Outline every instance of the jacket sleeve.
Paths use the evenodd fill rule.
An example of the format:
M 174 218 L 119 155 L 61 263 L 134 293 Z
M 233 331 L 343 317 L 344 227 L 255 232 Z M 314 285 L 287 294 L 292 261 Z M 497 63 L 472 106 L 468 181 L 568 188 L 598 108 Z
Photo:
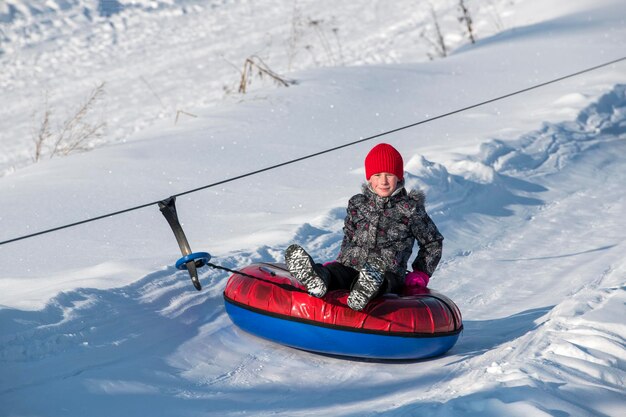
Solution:
M 344 227 L 343 229 L 344 235 L 341 247 L 341 253 L 345 253 L 345 249 L 349 247 L 354 239 L 356 228 L 355 216 L 357 213 L 356 202 L 356 198 L 354 197 L 349 200 L 347 209 L 347 213 L 344 222 Z
M 417 206 L 415 217 L 412 226 L 412 232 L 418 242 L 419 250 L 416 258 L 412 264 L 413 271 L 420 271 L 425 273 L 429 276 L 432 276 L 441 258 L 443 245 L 442 246 L 443 237 L 432 220 L 426 212 L 424 204 L 420 202 Z

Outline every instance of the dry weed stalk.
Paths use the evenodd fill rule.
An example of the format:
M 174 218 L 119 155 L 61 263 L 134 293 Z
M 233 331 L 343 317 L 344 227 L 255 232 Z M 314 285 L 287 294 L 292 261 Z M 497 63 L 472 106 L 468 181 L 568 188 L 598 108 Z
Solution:
M 303 20 L 301 11 L 296 1 L 294 1 L 291 24 L 290 33 L 287 43 L 288 70 L 291 71 L 293 63 L 297 54 L 297 48 L 300 41 L 303 36 L 304 32 L 303 27 Z
M 318 41 L 314 45 L 320 45 L 326 57 L 327 65 L 335 66 L 345 64 L 341 42 L 339 35 L 339 28 L 335 27 L 328 29 L 328 23 L 323 19 L 316 19 L 309 17 L 304 17 L 296 1 L 293 8 L 290 35 L 287 42 L 288 71 L 292 68 L 297 54 L 300 42 L 305 40 L 306 35 L 312 32 L 316 36 Z M 315 66 L 321 66 L 321 63 L 315 53 L 316 47 L 310 42 L 303 45 L 303 48 L 310 54 Z M 331 24 L 334 24 L 334 18 L 331 18 Z
M 434 29 L 433 33 L 428 35 L 426 31 L 422 31 L 421 37 L 427 41 L 435 51 L 437 57 L 447 57 L 447 49 L 436 12 L 432 3 L 428 2 L 430 9 L 431 17 Z M 429 59 L 433 60 L 435 56 L 429 53 L 428 54 Z
M 464 23 L 466 27 L 469 38 L 472 44 L 476 42 L 473 30 L 473 21 L 468 8 L 466 4 L 465 5 L 465 0 L 459 0 L 459 9 L 462 15 L 458 18 L 460 23 Z
M 91 146 L 89 141 L 101 138 L 106 127 L 106 122 L 101 120 L 94 122 L 89 121 L 88 117 L 104 94 L 104 81 L 94 88 L 85 102 L 80 105 L 76 112 L 65 121 L 56 133 L 52 133 L 51 124 L 52 110 L 49 106 L 47 96 L 44 105 L 44 116 L 39 128 L 34 138 L 35 144 L 34 160 L 36 162 L 43 157 L 46 146 L 50 146 L 49 157 L 51 158 L 58 155 L 66 155 L 72 152 L 79 151 L 87 151 Z
M 329 41 L 321 27 L 324 20 L 318 19 L 311 19 L 310 17 L 308 24 L 314 31 L 318 37 L 321 45 L 325 52 L 331 66 L 337 65 L 332 49 L 331 45 Z
M 52 136 L 50 128 L 50 118 L 52 113 L 48 105 L 47 94 L 46 96 L 45 103 L 45 107 L 43 119 L 34 139 L 35 145 L 34 161 L 36 162 L 39 161 L 42 156 L 44 149 L 44 143 L 47 143 Z
M 256 74 L 260 79 L 268 75 L 273 81 L 282 86 L 287 87 L 295 82 L 293 80 L 289 80 L 272 71 L 263 61 L 260 57 L 254 55 L 247 58 L 245 61 L 239 86 L 239 93 L 246 94 L 248 85 L 250 85 L 252 78 L 256 70 Z
M 183 110 L 178 110 L 176 114 L 175 121 L 175 125 L 177 125 L 179 118 L 180 115 L 185 115 L 193 118 L 197 118 L 198 116 L 194 114 L 187 112 Z

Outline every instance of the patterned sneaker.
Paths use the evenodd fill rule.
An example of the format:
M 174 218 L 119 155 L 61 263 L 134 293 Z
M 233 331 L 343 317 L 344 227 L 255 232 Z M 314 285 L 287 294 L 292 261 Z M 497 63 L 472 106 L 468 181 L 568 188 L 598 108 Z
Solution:
M 296 280 L 306 287 L 309 294 L 315 297 L 320 298 L 326 294 L 328 287 L 328 272 L 324 269 L 318 267 L 308 253 L 300 246 L 293 244 L 285 250 L 285 258 L 287 267 Z
M 347 300 L 347 303 L 350 308 L 356 311 L 360 311 L 364 309 L 367 304 L 371 301 L 378 292 L 384 281 L 384 272 L 382 272 L 382 268 L 378 268 L 366 262 L 361 271 L 360 271 L 359 276 L 350 293 Z

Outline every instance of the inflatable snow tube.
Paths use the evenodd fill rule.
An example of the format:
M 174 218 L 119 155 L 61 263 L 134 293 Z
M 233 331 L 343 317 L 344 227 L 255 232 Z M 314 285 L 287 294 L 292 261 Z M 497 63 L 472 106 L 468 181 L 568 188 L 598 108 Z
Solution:
M 383 360 L 402 360 L 426 358 L 442 355 L 454 346 L 463 328 L 461 315 L 457 306 L 448 298 L 429 289 L 414 289 L 408 294 L 399 295 L 389 294 L 376 298 L 361 312 L 351 310 L 346 303 L 348 291 L 342 290 L 330 291 L 321 299 L 310 296 L 282 264 L 259 263 L 248 266 L 240 271 L 246 275 L 234 274 L 229 278 L 224 293 L 226 310 L 232 321 L 240 328 L 254 335 L 296 348 L 323 354 Z

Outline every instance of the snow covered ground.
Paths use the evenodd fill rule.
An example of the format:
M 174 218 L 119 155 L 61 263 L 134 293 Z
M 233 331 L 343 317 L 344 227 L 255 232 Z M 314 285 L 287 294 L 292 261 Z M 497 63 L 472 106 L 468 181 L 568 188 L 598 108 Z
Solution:
M 527 93 L 378 139 L 396 146 L 404 155 L 408 187 L 425 189 L 429 212 L 446 238 L 444 256 L 430 286 L 454 299 L 464 313 L 465 331 L 449 354 L 429 361 L 386 363 L 341 360 L 294 350 L 252 337 L 233 326 L 224 311 L 221 295 L 228 275 L 214 270 L 200 270 L 204 291 L 196 293 L 186 275 L 172 266 L 179 252 L 172 234 L 156 206 L 0 246 L 0 416 L 158 415 L 397 416 L 620 416 L 626 414 L 626 262 L 623 255 L 626 248 L 626 60 L 616 64 Z M 626 5 L 618 0 L 468 2 L 474 12 L 478 42 L 469 46 L 457 20 L 456 1 L 437 2 L 442 27 L 453 54 L 443 59 L 427 60 L 432 48 L 419 34 L 433 29 L 429 9 L 410 2 L 314 2 L 176 1 L 6 0 L 0 6 L 0 241 L 158 200 L 180 192 L 403 126 L 592 66 L 626 56 Z M 303 244 L 320 260 L 331 259 L 338 251 L 345 205 L 363 181 L 362 157 L 377 141 L 372 141 L 179 198 L 177 208 L 193 249 L 212 252 L 215 262 L 233 268 L 255 261 L 282 261 L 282 250 L 293 241 Z M 88 142 L 93 151 L 33 162 L 33 132 L 38 129 L 47 98 L 54 128 L 102 81 L 106 92 L 89 116 L 107 121 L 104 136 Z M 248 95 L 235 94 L 243 60 L 255 54 L 295 83 L 286 88 L 253 79 Z

